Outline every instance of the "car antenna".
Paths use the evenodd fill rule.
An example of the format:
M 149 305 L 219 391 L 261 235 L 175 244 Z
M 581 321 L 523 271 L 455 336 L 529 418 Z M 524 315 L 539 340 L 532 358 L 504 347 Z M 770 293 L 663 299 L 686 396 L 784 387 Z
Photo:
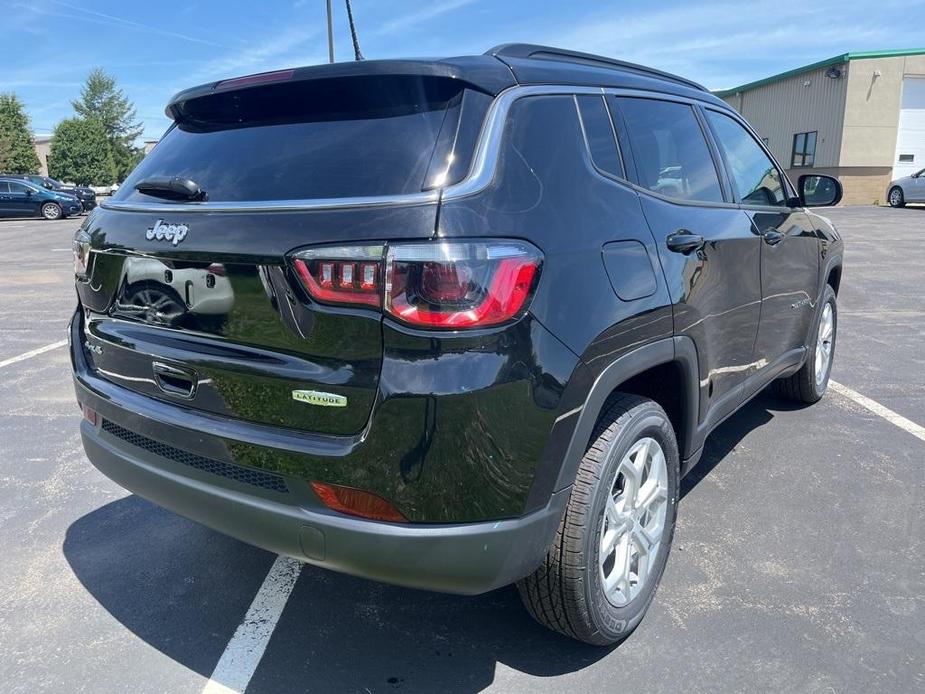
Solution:
M 350 30 L 356 61 L 360 61 L 364 60 L 359 44 L 350 0 L 345 0 Z
M 328 43 L 329 63 L 335 63 L 334 49 L 333 30 L 332 5 L 332 0 L 326 0 L 327 30 Z

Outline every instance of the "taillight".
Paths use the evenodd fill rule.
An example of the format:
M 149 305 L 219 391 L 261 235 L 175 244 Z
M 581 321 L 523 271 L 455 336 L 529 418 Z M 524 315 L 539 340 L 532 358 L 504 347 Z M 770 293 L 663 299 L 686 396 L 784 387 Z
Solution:
M 524 312 L 538 279 L 543 256 L 534 246 L 522 241 L 494 240 L 473 242 L 459 241 L 441 241 L 422 243 L 399 243 L 381 246 L 322 247 L 299 251 L 293 255 L 294 269 L 309 295 L 321 303 L 363 305 L 379 308 L 402 322 L 416 327 L 457 329 L 493 326 L 512 320 Z
M 520 314 L 532 291 L 541 263 L 540 252 L 523 242 L 508 241 L 504 242 L 446 242 L 389 246 L 386 263 L 385 311 L 406 323 L 417 326 L 449 328 L 484 327 L 505 322 Z
M 74 273 L 79 279 L 85 279 L 88 275 L 91 241 L 89 236 L 80 229 L 75 235 L 72 241 L 72 246 Z
M 346 247 L 309 249 L 296 254 L 293 260 L 295 269 L 306 290 L 316 300 L 329 303 L 356 304 L 379 307 L 381 303 L 381 271 L 383 252 L 383 246 L 362 247 Z

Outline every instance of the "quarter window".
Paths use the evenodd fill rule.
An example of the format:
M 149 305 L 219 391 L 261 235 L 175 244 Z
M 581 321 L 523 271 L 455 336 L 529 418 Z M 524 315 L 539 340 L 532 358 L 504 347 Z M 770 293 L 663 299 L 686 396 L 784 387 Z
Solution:
M 791 163 L 791 168 L 806 167 L 812 167 L 814 164 L 814 160 L 817 136 L 817 131 L 798 133 L 794 135 Z
M 600 170 L 617 177 L 624 177 L 623 167 L 619 157 L 611 119 L 604 100 L 603 96 L 577 96 L 576 100 L 583 129 L 594 164 Z
M 786 198 L 780 173 L 774 164 L 757 142 L 743 126 L 727 115 L 711 110 L 705 110 L 706 116 L 726 161 L 738 200 L 746 204 L 781 206 L 786 205 Z
M 616 100 L 623 115 L 640 185 L 654 192 L 671 197 L 694 201 L 724 202 L 715 165 L 701 129 L 690 105 L 673 102 L 639 98 L 621 97 Z

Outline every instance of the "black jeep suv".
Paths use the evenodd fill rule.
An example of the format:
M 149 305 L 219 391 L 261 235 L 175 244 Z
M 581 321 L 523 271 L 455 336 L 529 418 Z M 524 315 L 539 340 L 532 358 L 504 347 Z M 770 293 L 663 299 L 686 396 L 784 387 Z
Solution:
M 672 542 L 680 480 L 698 461 L 707 433 L 770 383 L 799 402 L 814 403 L 826 390 L 834 349 L 842 244 L 831 223 L 804 208 L 839 202 L 841 185 L 826 176 L 803 177 L 796 189 L 742 118 L 696 83 L 637 65 L 539 46 L 505 45 L 475 57 L 323 65 L 232 79 L 179 92 L 166 108 L 174 125 L 114 196 L 88 217 L 74 240 L 78 307 L 69 331 L 86 455 L 104 474 L 143 497 L 248 542 L 322 567 L 406 586 L 473 595 L 516 582 L 528 610 L 542 623 L 577 639 L 602 645 L 621 639 L 640 621 L 659 583 Z

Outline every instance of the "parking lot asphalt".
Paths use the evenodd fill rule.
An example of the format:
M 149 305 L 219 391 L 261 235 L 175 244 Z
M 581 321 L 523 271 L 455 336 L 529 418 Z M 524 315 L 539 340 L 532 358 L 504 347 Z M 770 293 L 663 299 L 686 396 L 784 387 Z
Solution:
M 925 690 L 925 441 L 831 390 L 819 404 L 801 409 L 762 394 L 710 436 L 701 465 L 684 482 L 674 549 L 653 607 L 637 631 L 616 649 L 583 646 L 544 630 L 527 618 L 512 587 L 477 597 L 457 597 L 391 587 L 304 566 L 248 687 L 247 692 L 539 692 L 636 690 L 655 692 L 908 692 Z M 0 368 L 0 685 L 4 692 L 201 692 L 272 565 L 275 557 L 180 518 L 120 489 L 97 472 L 83 457 L 66 348 L 58 347 Z M 827 210 L 847 242 L 833 379 L 920 425 L 925 425 L 925 208 L 850 207 Z M 69 244 L 78 221 L 0 220 L 0 362 L 61 340 L 74 305 Z

